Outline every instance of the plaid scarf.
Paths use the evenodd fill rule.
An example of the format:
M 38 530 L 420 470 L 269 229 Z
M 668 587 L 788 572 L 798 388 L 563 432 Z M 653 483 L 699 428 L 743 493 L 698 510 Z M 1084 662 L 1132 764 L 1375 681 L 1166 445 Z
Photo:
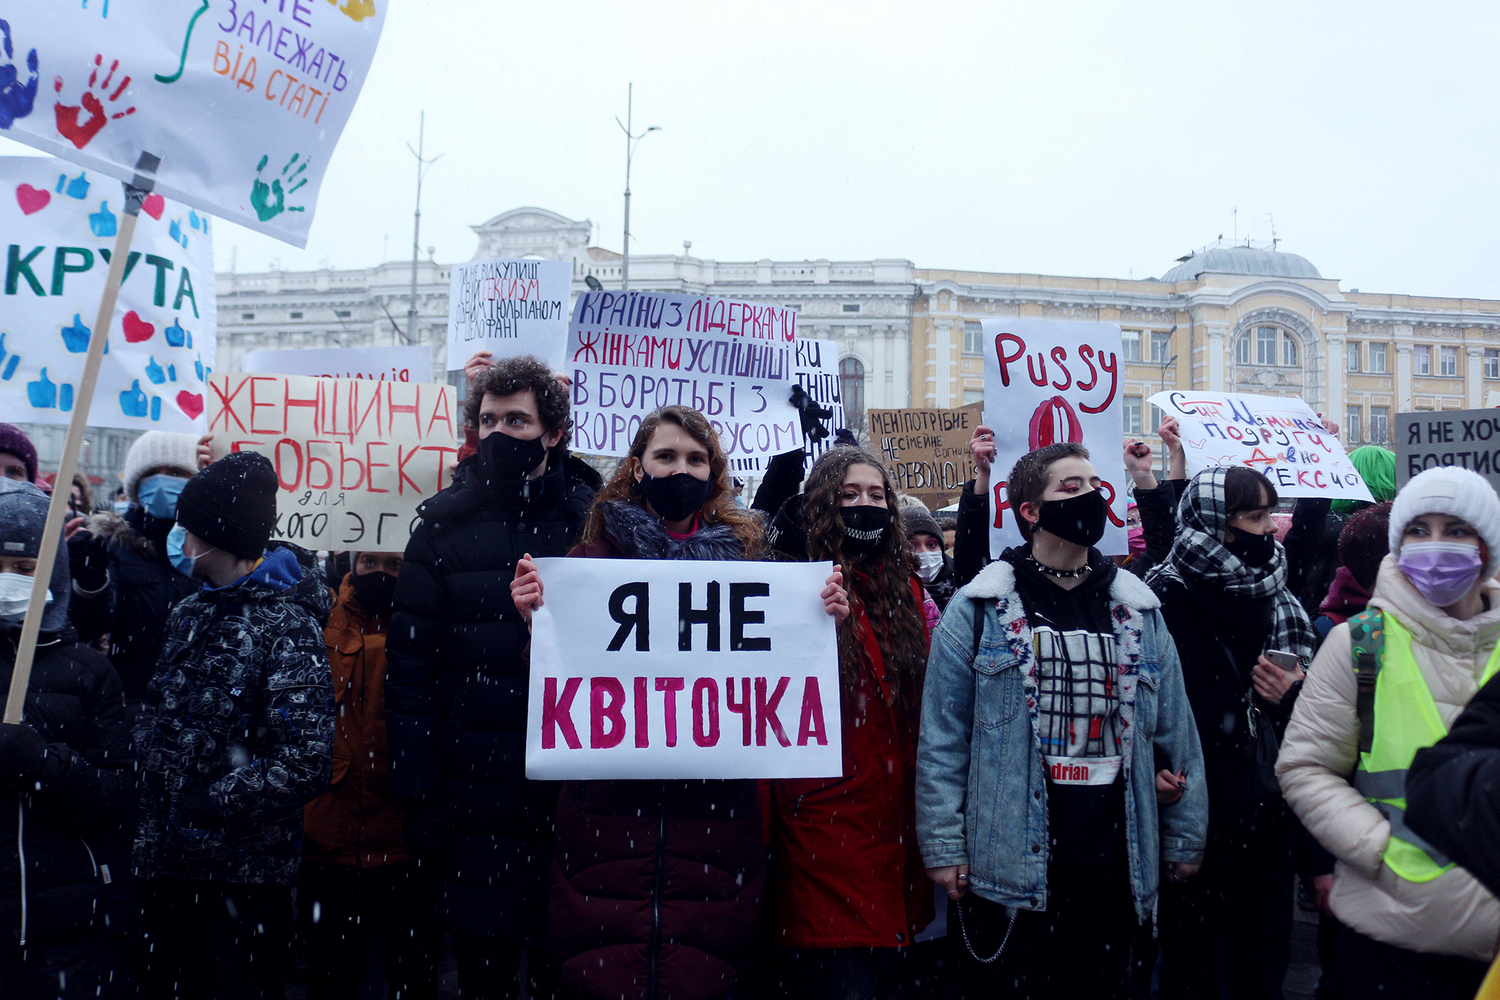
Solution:
M 1247 565 L 1225 547 L 1222 540 L 1229 523 L 1225 489 L 1226 467 L 1205 469 L 1192 479 L 1180 500 L 1178 534 L 1166 559 L 1151 570 L 1146 581 L 1154 586 L 1157 581 L 1176 580 L 1189 589 L 1201 586 L 1235 597 L 1273 599 L 1272 625 L 1261 651 L 1275 649 L 1295 653 L 1305 665 L 1311 660 L 1316 638 L 1304 608 L 1285 585 L 1287 573 L 1286 553 L 1280 542 L 1275 543 L 1274 557 L 1262 566 Z

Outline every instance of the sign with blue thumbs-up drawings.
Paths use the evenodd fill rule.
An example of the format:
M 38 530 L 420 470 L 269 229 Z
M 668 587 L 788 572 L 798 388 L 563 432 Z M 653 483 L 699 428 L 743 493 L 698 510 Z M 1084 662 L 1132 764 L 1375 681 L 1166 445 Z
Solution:
M 0 421 L 68 424 L 102 292 L 122 208 L 121 183 L 51 157 L 0 157 L 0 274 Z M 205 386 L 215 356 L 217 319 L 210 224 L 207 216 L 154 194 L 147 199 L 138 224 L 89 415 L 90 426 L 191 431 L 203 425 Z

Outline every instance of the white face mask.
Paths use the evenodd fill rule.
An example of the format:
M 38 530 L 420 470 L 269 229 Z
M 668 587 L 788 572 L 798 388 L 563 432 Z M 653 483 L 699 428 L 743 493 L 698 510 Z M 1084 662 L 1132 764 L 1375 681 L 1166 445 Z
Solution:
M 0 573 L 0 620 L 16 623 L 24 621 L 29 604 L 34 578 L 17 573 Z M 46 603 L 50 604 L 54 598 L 49 588 L 46 594 Z
M 925 551 L 914 554 L 917 575 L 925 583 L 931 583 L 941 571 L 943 564 L 943 553 L 939 551 Z

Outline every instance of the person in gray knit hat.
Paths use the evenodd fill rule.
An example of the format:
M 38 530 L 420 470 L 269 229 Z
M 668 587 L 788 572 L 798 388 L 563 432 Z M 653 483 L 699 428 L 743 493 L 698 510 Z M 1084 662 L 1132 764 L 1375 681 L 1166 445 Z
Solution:
M 110 638 L 109 655 L 124 684 L 127 697 L 133 704 L 144 695 L 146 681 L 161 649 L 163 630 L 170 608 L 195 589 L 191 579 L 171 567 L 165 541 L 176 522 L 177 499 L 190 478 L 207 462 L 207 436 L 149 430 L 133 442 L 120 475 L 131 506 L 122 514 L 104 510 L 69 522 L 66 528 L 72 579 L 72 621 L 84 641 L 92 642 L 107 634 Z
M 956 583 L 951 558 L 945 554 L 942 529 L 927 507 L 914 497 L 904 496 L 901 501 L 901 518 L 916 573 L 922 580 L 926 593 L 931 597 L 940 613 L 945 610 L 956 589 Z

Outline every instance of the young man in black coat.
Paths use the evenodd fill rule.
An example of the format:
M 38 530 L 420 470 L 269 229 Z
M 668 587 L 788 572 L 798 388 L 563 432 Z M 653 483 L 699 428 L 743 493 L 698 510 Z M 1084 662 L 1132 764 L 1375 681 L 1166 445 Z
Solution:
M 470 385 L 465 420 L 478 429 L 478 452 L 460 463 L 451 486 L 422 504 L 400 574 L 387 644 L 386 706 L 393 798 L 406 809 L 405 842 L 434 879 L 439 916 L 452 934 L 464 996 L 514 996 L 522 950 L 531 950 L 527 968 L 534 973 L 545 967 L 546 888 L 550 865 L 556 785 L 527 781 L 524 772 L 529 630 L 511 602 L 509 585 L 520 557 L 565 556 L 579 536 L 601 477 L 566 450 L 571 423 L 567 390 L 538 359 L 522 356 L 478 368 Z

